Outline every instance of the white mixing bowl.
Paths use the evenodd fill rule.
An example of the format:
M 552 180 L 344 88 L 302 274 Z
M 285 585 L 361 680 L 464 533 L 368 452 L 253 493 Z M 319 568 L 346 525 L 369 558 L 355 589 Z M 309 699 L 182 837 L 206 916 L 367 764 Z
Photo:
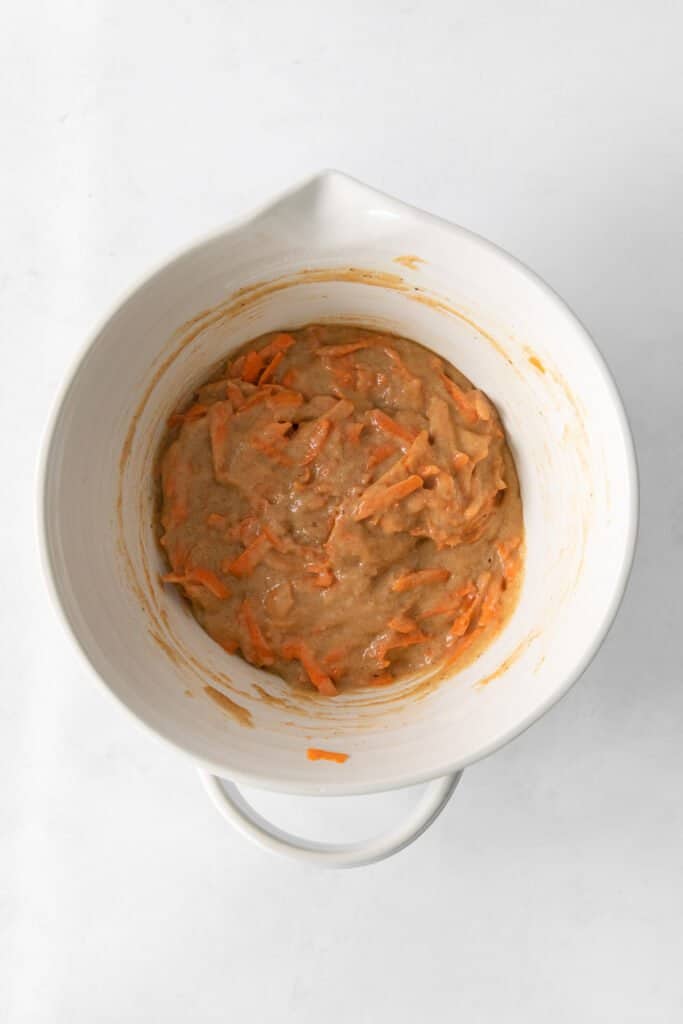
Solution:
M 631 436 L 615 385 L 589 335 L 560 299 L 532 273 L 503 251 L 467 231 L 416 210 L 336 172 L 326 172 L 251 217 L 182 254 L 139 285 L 93 336 L 61 395 L 44 455 L 41 519 L 45 560 L 57 603 L 94 672 L 135 717 L 198 763 L 215 803 L 239 827 L 271 848 L 332 865 L 362 864 L 396 851 L 422 831 L 450 797 L 463 767 L 497 749 L 532 723 L 566 692 L 595 654 L 616 612 L 631 564 L 637 525 L 637 480 Z M 423 681 L 331 699 L 295 696 L 282 681 L 227 655 L 199 627 L 180 598 L 159 583 L 160 557 L 153 535 L 153 463 L 167 417 L 179 400 L 221 357 L 246 340 L 268 331 L 336 319 L 382 328 L 419 340 L 452 362 L 491 397 L 499 409 L 516 458 L 523 493 L 527 554 L 520 604 L 501 634 L 477 661 L 437 686 Z M 367 843 L 327 847 L 280 833 L 245 805 L 236 782 L 297 794 L 363 794 L 416 783 L 435 779 L 409 821 Z M 308 761 L 305 750 L 312 745 L 351 754 L 345 764 Z M 204 690 L 209 686 L 226 696 L 222 706 Z

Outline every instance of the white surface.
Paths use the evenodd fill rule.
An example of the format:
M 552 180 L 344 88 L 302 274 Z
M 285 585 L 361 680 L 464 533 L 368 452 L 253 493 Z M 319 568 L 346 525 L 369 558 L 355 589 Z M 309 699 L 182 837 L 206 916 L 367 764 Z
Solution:
M 537 3 L 300 5 L 295 16 L 284 5 L 30 4 L 1 14 L 2 238 L 0 265 L 5 506 L 2 518 L 4 586 L 0 600 L 4 655 L 0 708 L 0 745 L 6 766 L 0 796 L 0 1019 L 15 1022 L 167 1021 L 358 1022 L 460 1019 L 468 1021 L 679 1021 L 683 995 L 679 966 L 683 904 L 680 869 L 683 844 L 680 620 L 673 609 L 683 569 L 680 380 L 683 141 L 678 63 L 683 14 L 674 3 Z M 48 606 L 39 576 L 31 526 L 34 458 L 48 403 L 83 336 L 130 282 L 168 253 L 321 166 L 336 166 L 496 240 L 539 271 L 584 319 L 614 369 L 633 422 L 641 465 L 642 511 L 640 550 L 624 608 L 599 658 L 560 706 L 514 744 L 466 773 L 453 802 L 425 837 L 391 862 L 334 877 L 259 854 L 218 817 L 186 762 L 139 731 L 92 685 Z M 346 811 L 269 796 L 258 801 L 292 828 L 305 828 Z M 367 798 L 347 812 L 362 834 L 416 798 L 412 793 Z

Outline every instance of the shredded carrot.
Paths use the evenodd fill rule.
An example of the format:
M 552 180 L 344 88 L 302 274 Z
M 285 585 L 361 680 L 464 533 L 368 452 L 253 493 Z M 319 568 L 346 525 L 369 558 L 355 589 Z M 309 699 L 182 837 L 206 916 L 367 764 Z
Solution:
M 334 583 L 336 578 L 327 563 L 309 563 L 306 567 L 306 571 L 315 577 L 311 582 L 313 586 L 322 589 L 329 587 Z
M 324 418 L 318 420 L 312 430 L 307 443 L 307 452 L 301 461 L 304 466 L 314 461 L 322 448 L 330 432 L 332 424 L 328 419 Z
M 246 357 L 245 355 L 241 355 L 228 364 L 228 372 L 231 377 L 235 378 L 239 378 L 245 363 Z
M 443 614 L 452 615 L 471 605 L 478 593 L 477 589 L 473 581 L 469 582 L 455 590 L 445 594 L 437 603 L 421 613 L 420 619 L 423 619 Z
M 397 438 L 404 442 L 411 444 L 415 439 L 417 434 L 397 422 L 379 409 L 373 409 L 370 413 L 370 418 L 376 428 Z
M 450 571 L 444 568 L 432 568 L 408 573 L 397 578 L 392 584 L 391 589 L 396 592 L 402 592 L 414 589 L 421 586 L 434 584 L 447 581 L 450 577 Z
M 479 419 L 485 421 L 490 421 L 493 414 L 493 409 L 490 402 L 482 392 L 477 389 L 473 389 L 471 393 L 474 408 Z
M 406 479 L 395 484 L 370 493 L 366 492 L 361 496 L 354 519 L 357 521 L 361 521 L 387 509 L 393 504 L 401 500 L 423 486 L 422 478 L 416 475 L 411 475 Z M 372 487 L 368 490 L 372 492 Z
M 360 350 L 372 347 L 372 342 L 359 342 L 347 344 L 327 346 L 322 347 L 318 350 L 318 354 L 322 356 L 343 357 L 351 354 Z
M 271 408 L 276 408 L 282 406 L 291 406 L 295 408 L 304 402 L 303 395 L 296 391 L 291 391 L 278 384 L 268 383 L 258 387 L 244 402 L 241 411 L 245 411 L 259 404 L 266 404 Z
M 405 615 L 398 615 L 389 620 L 388 624 L 390 628 L 399 633 L 404 634 L 408 634 L 416 632 L 418 629 L 417 624 L 415 620 Z
M 458 638 L 451 648 L 444 664 L 449 665 L 458 660 L 479 636 L 479 630 L 475 629 L 465 635 L 465 636 Z
M 455 382 L 444 373 L 440 373 L 440 377 L 462 417 L 466 422 L 471 424 L 477 421 L 478 417 L 476 409 L 473 407 L 472 400 L 467 393 L 460 388 Z
M 278 390 L 270 393 L 266 400 L 269 407 L 274 408 L 289 406 L 296 408 L 301 405 L 304 401 L 303 395 L 297 391 L 285 390 Z
M 268 540 L 272 546 L 274 548 L 281 553 L 286 551 L 287 547 L 280 537 L 279 537 L 267 526 L 263 524 L 262 530 L 263 534 Z
M 261 530 L 258 518 L 254 515 L 247 515 L 234 525 L 229 532 L 230 539 L 239 539 L 245 548 L 246 547 L 257 538 Z
M 503 578 L 497 575 L 489 582 L 483 597 L 478 623 L 482 627 L 488 624 L 497 616 L 503 587 Z
M 395 444 L 388 442 L 372 450 L 367 458 L 366 467 L 368 471 L 378 465 L 391 455 L 396 455 L 398 450 Z
M 263 389 L 251 394 L 244 402 L 240 410 L 241 413 L 244 413 L 255 406 L 260 404 L 264 404 L 269 401 L 270 395 L 269 391 L 267 389 Z
M 227 639 L 222 641 L 219 641 L 220 645 L 227 653 L 232 654 L 240 647 L 237 641 L 233 639 Z
M 284 358 L 284 351 L 277 351 L 271 360 L 262 372 L 258 382 L 261 387 L 273 378 L 275 372 Z
M 226 387 L 227 396 L 236 411 L 239 409 L 245 404 L 245 399 L 241 389 L 233 380 L 228 380 Z
M 477 592 L 474 588 L 465 594 L 457 616 L 454 620 L 449 631 L 449 636 L 458 637 L 465 635 L 471 624 L 477 605 Z
M 270 541 L 265 533 L 260 533 L 244 550 L 238 557 L 228 563 L 224 563 L 225 571 L 240 578 L 251 574 L 263 557 L 270 546 Z
M 167 583 L 184 584 L 187 580 L 187 575 L 183 572 L 174 572 L 167 573 L 161 576 L 162 582 Z
M 365 428 L 365 424 L 361 422 L 355 422 L 345 425 L 345 435 L 352 444 L 358 444 L 360 441 L 360 435 Z
M 269 343 L 258 351 L 264 360 L 271 357 L 278 352 L 284 353 L 295 344 L 295 340 L 292 335 L 285 332 L 278 332 Z
M 286 439 L 286 435 L 292 426 L 291 422 L 276 422 L 265 425 L 263 429 L 263 436 L 255 436 L 250 439 L 250 445 L 275 461 L 285 466 L 293 465 L 292 460 L 284 453 L 283 448 Z
M 263 369 L 263 358 L 261 354 L 255 351 L 251 351 L 246 355 L 244 364 L 242 368 L 241 375 L 242 380 L 254 384 L 258 381 Z
M 188 572 L 188 578 L 201 584 L 219 599 L 224 600 L 231 596 L 231 592 L 227 586 L 223 583 L 215 573 L 207 568 L 199 567 L 195 567 Z
M 377 653 L 380 660 L 384 659 L 388 651 L 396 649 L 401 649 L 428 641 L 429 637 L 419 630 L 413 632 L 400 635 L 390 639 L 384 640 L 377 645 Z
M 342 398 L 333 406 L 325 412 L 325 417 L 332 422 L 336 422 L 345 419 L 354 412 L 354 406 L 352 402 L 347 399 Z
M 514 537 L 498 544 L 496 548 L 501 564 L 506 583 L 511 583 L 518 574 L 520 567 L 519 549 L 521 544 L 521 537 Z
M 209 568 L 195 567 L 183 573 L 171 572 L 162 577 L 163 582 L 177 583 L 186 586 L 187 584 L 198 583 L 220 600 L 225 600 L 231 596 L 231 591 Z
M 296 372 L 290 368 L 285 373 L 282 378 L 282 385 L 288 389 L 292 389 L 296 387 Z
M 295 659 L 300 661 L 310 680 L 320 693 L 329 696 L 337 695 L 337 689 L 329 676 L 320 668 L 307 644 L 301 640 L 290 640 L 282 645 L 281 653 L 284 658 L 290 660 Z
M 189 546 L 180 538 L 176 536 L 170 538 L 166 533 L 161 537 L 160 542 L 167 552 L 168 558 L 175 571 L 179 573 L 184 573 L 189 558 L 190 550 Z
M 228 520 L 226 516 L 216 513 L 210 513 L 207 518 L 206 525 L 213 529 L 227 529 Z
M 274 660 L 273 654 L 255 618 L 249 599 L 245 597 L 238 614 L 238 620 L 241 626 L 246 629 L 252 649 L 253 658 L 249 659 L 258 665 L 272 665 Z
M 207 414 L 209 407 L 202 403 L 196 403 L 183 412 L 173 414 L 169 417 L 168 422 L 169 426 L 175 426 L 187 422 L 191 422 L 203 417 Z
M 406 383 L 418 386 L 421 394 L 421 383 L 420 378 L 414 375 L 405 364 L 397 351 L 393 348 L 389 346 L 383 346 L 383 350 L 388 357 L 392 360 L 398 373 L 399 373 Z
M 215 477 L 219 483 L 226 482 L 228 461 L 227 442 L 229 431 L 229 425 L 232 414 L 232 407 L 230 401 L 213 403 L 209 411 L 209 427 L 212 458 Z
M 307 758 L 312 761 L 323 760 L 339 763 L 345 763 L 349 758 L 349 754 L 337 752 L 316 748 L 308 748 L 306 752 Z

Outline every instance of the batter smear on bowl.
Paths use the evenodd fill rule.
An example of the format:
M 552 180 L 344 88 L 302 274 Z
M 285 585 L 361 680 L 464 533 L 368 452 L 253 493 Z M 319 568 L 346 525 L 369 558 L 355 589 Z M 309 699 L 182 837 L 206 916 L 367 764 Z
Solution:
M 311 686 L 326 696 L 362 686 L 383 686 L 431 667 L 464 664 L 492 639 L 513 608 L 522 561 L 523 521 L 517 473 L 496 408 L 455 367 L 413 341 L 349 325 L 315 326 L 268 334 L 245 345 L 171 417 L 162 451 L 159 538 L 171 568 L 163 581 L 180 586 L 201 626 L 225 649 L 296 684 Z

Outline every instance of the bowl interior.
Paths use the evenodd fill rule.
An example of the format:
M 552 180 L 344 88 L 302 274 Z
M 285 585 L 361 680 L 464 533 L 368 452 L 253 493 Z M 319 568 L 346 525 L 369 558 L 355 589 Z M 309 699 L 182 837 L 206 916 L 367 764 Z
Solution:
M 102 327 L 77 368 L 57 413 L 45 469 L 45 537 L 48 562 L 60 604 L 82 649 L 100 677 L 140 720 L 209 767 L 236 780 L 300 792 L 364 792 L 425 779 L 473 761 L 521 730 L 564 692 L 594 653 L 615 612 L 630 562 L 635 526 L 635 483 L 629 435 L 614 387 L 587 334 L 559 300 L 529 272 L 492 245 L 337 175 L 326 175 L 246 222 L 182 255 L 139 288 Z M 323 320 L 353 321 L 413 337 L 451 361 L 492 397 L 502 415 L 515 455 L 523 491 L 527 558 L 521 601 L 506 628 L 476 662 L 436 687 L 409 683 L 376 693 L 343 695 L 333 700 L 294 697 L 283 682 L 227 655 L 204 634 L 179 598 L 157 582 L 161 565 L 152 530 L 152 466 L 166 418 L 177 402 L 229 350 L 262 332 Z M 343 767 L 306 761 L 305 749 L 312 744 L 353 754 Z M 205 693 L 208 686 L 224 694 L 222 703 Z

